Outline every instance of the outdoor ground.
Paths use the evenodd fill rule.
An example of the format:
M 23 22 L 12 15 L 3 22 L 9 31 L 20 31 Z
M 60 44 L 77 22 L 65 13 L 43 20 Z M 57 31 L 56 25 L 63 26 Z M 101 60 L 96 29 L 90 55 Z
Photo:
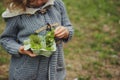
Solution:
M 68 13 L 71 21 L 74 27 L 75 31 L 73 39 L 69 42 L 64 45 L 65 57 L 66 64 L 67 74 L 66 80 L 120 80 L 120 1 L 118 0 L 62 0 L 64 1 L 67 8 Z M 8 68 L 9 60 L 10 56 L 5 53 L 1 47 L 0 49 L 0 80 L 9 80 L 7 79 L 8 73 Z M 0 32 L 4 31 L 3 30 L 5 25 L 1 19 Z M 1 13 L 3 11 L 2 9 Z

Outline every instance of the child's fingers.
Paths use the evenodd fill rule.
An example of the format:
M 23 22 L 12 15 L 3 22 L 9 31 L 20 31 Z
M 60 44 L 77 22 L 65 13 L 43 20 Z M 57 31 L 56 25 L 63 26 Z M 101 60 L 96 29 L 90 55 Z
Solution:
M 24 50 L 24 46 L 21 46 L 19 49 L 19 53 L 21 53 L 21 55 Z
M 63 28 L 61 27 L 57 27 L 54 32 L 55 32 L 55 36 L 56 35 L 62 32 L 63 30 Z
M 57 35 L 56 36 L 56 37 L 61 38 L 63 38 L 65 35 L 64 36 L 65 32 L 62 32 Z
M 65 31 L 64 27 L 58 27 L 55 31 L 54 35 L 56 36 L 54 37 L 63 38 L 64 36 L 64 31 Z
M 31 57 L 35 57 L 37 55 L 32 52 L 33 51 L 28 50 L 24 50 L 24 46 L 22 46 L 19 48 L 19 52 L 22 54 L 25 54 Z
M 35 57 L 37 55 L 35 54 L 30 51 L 24 50 L 24 53 L 30 56 L 31 57 Z
M 55 37 L 60 38 L 67 38 L 69 34 L 69 32 L 67 28 L 62 26 L 57 28 L 56 27 L 55 33 Z

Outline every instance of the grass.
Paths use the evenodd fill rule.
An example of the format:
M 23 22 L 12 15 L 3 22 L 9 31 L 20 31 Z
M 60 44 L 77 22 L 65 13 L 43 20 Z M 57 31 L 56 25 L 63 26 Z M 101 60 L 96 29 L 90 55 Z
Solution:
M 74 27 L 75 31 L 75 33 L 73 38 L 67 45 L 66 43 L 64 47 L 65 55 L 66 67 L 67 71 L 67 75 L 66 80 L 74 80 L 75 78 L 79 80 L 115 80 L 119 79 L 120 71 L 119 72 L 120 68 L 120 45 L 120 19 L 120 1 L 118 0 L 81 0 L 77 1 L 73 0 L 62 0 L 64 1 L 67 8 L 68 13 L 71 21 Z M 3 51 L 4 50 L 0 48 L 1 52 L 0 53 L 0 64 L 4 64 L 8 63 L 9 59 L 5 59 L 9 56 Z M 5 26 L 1 18 L 1 20 L 1 26 Z M 2 32 L 4 28 L 5 27 L 1 27 L 0 32 Z M 0 6 L 0 14 L 3 10 Z M 1 3 L 0 5 L 1 7 Z
M 119 69 L 120 62 L 118 58 L 119 58 L 119 51 L 120 49 L 119 44 L 120 34 L 119 36 L 120 25 L 119 20 L 120 22 L 120 11 L 119 13 L 120 5 L 120 1 L 110 0 L 109 1 L 103 0 L 84 0 L 76 1 L 70 0 L 72 1 L 66 0 L 64 0 L 67 7 L 68 13 L 72 22 L 74 26 L 75 32 L 74 37 L 72 40 L 72 41 L 65 45 L 65 55 L 67 66 L 68 71 L 67 74 L 67 79 L 65 80 L 72 80 L 76 78 L 78 78 L 78 80 L 97 80 L 95 79 L 106 80 L 115 79 L 119 78 L 119 76 L 120 72 L 118 71 Z M 114 74 L 115 72 L 119 74 Z M 89 79 L 86 78 L 88 77 Z M 90 79 L 89 77 L 90 75 Z

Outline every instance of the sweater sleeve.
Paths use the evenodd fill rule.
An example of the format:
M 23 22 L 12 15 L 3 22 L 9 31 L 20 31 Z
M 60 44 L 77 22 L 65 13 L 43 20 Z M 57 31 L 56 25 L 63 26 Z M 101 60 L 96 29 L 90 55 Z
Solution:
M 69 42 L 67 41 L 71 40 L 72 36 L 73 36 L 74 30 L 70 21 L 68 17 L 67 11 L 65 5 L 62 0 L 58 0 L 60 9 L 61 11 L 61 18 L 62 26 L 66 27 L 69 31 L 69 35 L 68 38 L 62 40 L 65 42 Z
M 14 56 L 18 56 L 19 58 L 20 55 L 18 51 L 19 47 L 21 46 L 17 41 L 18 27 L 17 23 L 18 17 L 13 17 L 5 20 L 6 22 L 6 27 L 2 34 L 1 33 L 0 39 L 0 43 L 5 50 L 10 54 Z

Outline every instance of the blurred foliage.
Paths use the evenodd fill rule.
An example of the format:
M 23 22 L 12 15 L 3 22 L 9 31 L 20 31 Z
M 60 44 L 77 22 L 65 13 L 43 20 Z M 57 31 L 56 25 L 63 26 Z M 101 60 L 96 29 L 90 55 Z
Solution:
M 3 6 L 3 2 L 1 0 L 0 3 L 0 16 L 2 13 L 5 9 Z M 1 16 L 0 19 L 0 23 L 2 19 L 1 20 Z
M 73 23 L 76 28 L 75 29 L 75 37 L 80 37 L 78 38 L 83 40 L 84 37 L 84 40 L 89 38 L 93 40 L 91 42 L 87 41 L 88 44 L 85 45 L 89 46 L 88 45 L 94 50 L 101 53 L 106 54 L 117 54 L 117 50 L 118 52 L 120 49 L 119 45 L 117 44 L 120 44 L 120 27 L 118 27 L 120 24 L 120 0 L 81 0 L 78 2 L 74 1 L 64 0 L 65 1 L 67 6 L 68 12 Z M 75 5 L 77 7 L 71 7 Z M 71 6 L 68 6 L 69 5 Z
M 98 79 L 103 80 L 108 80 L 113 79 L 117 80 L 118 76 L 119 78 L 120 71 L 118 71 L 120 64 L 120 40 L 120 0 L 78 0 L 80 1 L 74 0 L 64 0 L 67 7 L 68 13 L 73 24 L 75 31 L 73 42 L 68 44 L 68 49 L 66 46 L 65 51 L 66 55 L 65 57 L 70 60 L 70 61 L 66 60 L 68 65 L 67 67 L 69 71 L 68 70 L 68 75 L 72 75 L 76 76 L 74 74 L 78 75 L 78 79 L 81 80 L 86 80 L 87 78 L 87 76 L 91 76 L 90 80 L 94 80 Z M 82 70 L 77 68 L 77 67 L 81 68 L 78 66 L 82 66 Z M 114 70 L 119 74 L 114 74 Z M 72 61 L 73 59 L 74 61 L 73 63 Z M 112 68 L 115 67 L 117 68 Z M 106 78 L 108 79 L 103 79 Z M 74 45 L 73 43 L 74 41 Z M 71 62 L 71 66 L 70 64 Z

